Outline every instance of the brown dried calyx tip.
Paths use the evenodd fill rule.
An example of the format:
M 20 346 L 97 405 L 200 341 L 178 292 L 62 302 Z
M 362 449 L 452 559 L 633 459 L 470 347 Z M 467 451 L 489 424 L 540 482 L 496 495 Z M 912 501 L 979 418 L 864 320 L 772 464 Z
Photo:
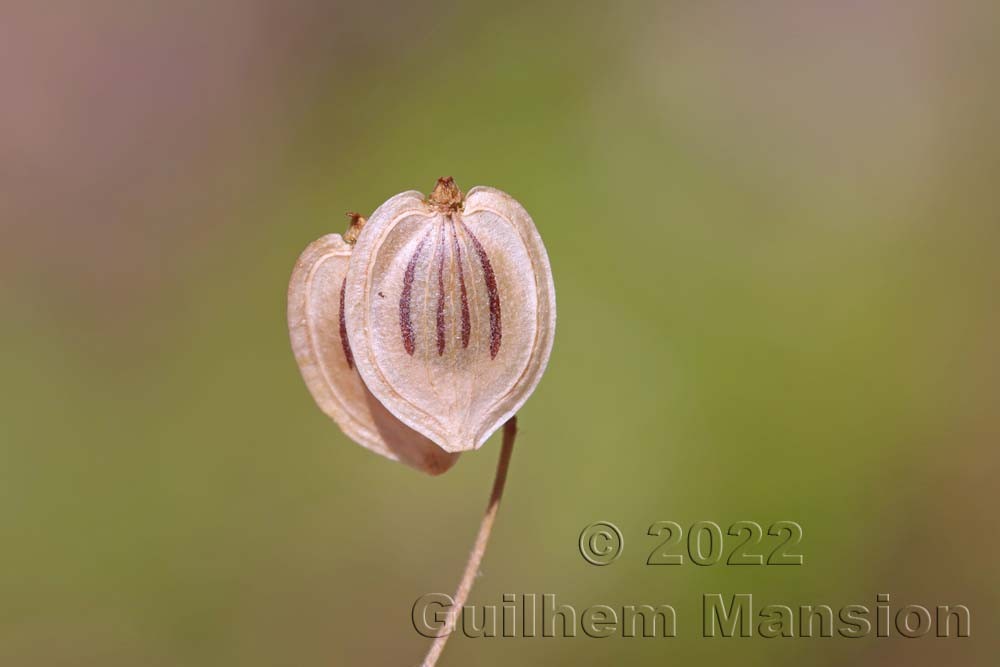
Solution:
M 346 215 L 351 221 L 350 225 L 343 237 L 346 242 L 351 245 L 355 244 L 360 233 L 367 220 L 362 216 L 355 212 L 348 212 Z
M 439 178 L 433 190 L 427 198 L 428 203 L 433 206 L 442 210 L 454 211 L 461 208 L 463 199 L 463 195 L 455 183 L 452 177 Z

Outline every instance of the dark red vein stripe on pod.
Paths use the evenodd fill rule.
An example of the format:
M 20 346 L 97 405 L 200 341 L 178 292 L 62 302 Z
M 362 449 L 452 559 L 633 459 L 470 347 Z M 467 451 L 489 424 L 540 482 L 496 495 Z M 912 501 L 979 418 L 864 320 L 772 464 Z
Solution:
M 412 356 L 415 350 L 415 338 L 411 314 L 411 301 L 413 284 L 417 263 L 429 237 L 430 231 L 428 231 L 418 245 L 409 261 L 403 277 L 403 286 L 399 304 L 401 334 L 405 351 Z
M 345 315 L 345 302 L 346 278 L 342 282 L 342 286 L 340 291 L 339 306 L 339 333 L 345 358 L 349 368 L 353 369 L 354 365 L 353 356 L 347 335 Z
M 482 268 L 488 296 L 490 317 L 490 350 L 491 358 L 495 358 L 500 348 L 502 336 L 501 321 L 501 304 L 496 280 L 492 265 L 485 250 L 477 238 L 463 221 L 462 225 L 464 230 L 469 236 Z
M 437 346 L 438 355 L 442 356 L 445 349 L 445 304 L 444 281 L 445 247 L 445 228 L 442 221 L 439 232 L 438 249 L 438 266 L 436 322 Z
M 452 235 L 453 252 L 458 270 L 458 274 L 460 290 L 461 310 L 461 335 L 463 348 L 467 348 L 470 341 L 471 328 L 469 307 L 462 260 L 461 248 L 458 239 L 453 218 L 450 220 Z

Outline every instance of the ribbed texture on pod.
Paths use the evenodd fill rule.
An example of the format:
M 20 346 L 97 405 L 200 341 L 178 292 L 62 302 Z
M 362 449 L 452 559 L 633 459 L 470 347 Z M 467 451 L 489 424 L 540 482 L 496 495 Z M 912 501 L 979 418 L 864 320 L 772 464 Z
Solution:
M 292 347 L 304 381 L 318 406 L 338 424 L 345 434 L 359 444 L 390 459 L 397 460 L 430 474 L 439 474 L 449 469 L 457 459 L 457 455 L 446 452 L 429 439 L 410 428 L 395 417 L 372 395 L 358 374 L 346 324 L 346 283 L 352 247 L 337 234 L 329 234 L 310 244 L 298 259 L 289 284 L 287 317 Z
M 463 200 L 451 179 L 442 179 L 429 200 L 417 191 L 404 192 L 388 200 L 375 211 L 359 234 L 350 262 L 345 291 L 346 327 L 357 369 L 371 393 L 397 418 L 451 453 L 477 448 L 525 403 L 543 374 L 551 351 L 556 319 L 554 287 L 548 257 L 535 225 L 523 207 L 507 194 L 489 187 L 474 187 Z

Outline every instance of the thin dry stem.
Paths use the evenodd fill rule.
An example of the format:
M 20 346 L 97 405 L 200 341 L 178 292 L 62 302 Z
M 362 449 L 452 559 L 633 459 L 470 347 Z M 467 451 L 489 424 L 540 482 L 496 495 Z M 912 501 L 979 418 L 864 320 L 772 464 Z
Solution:
M 516 414 L 506 422 L 503 428 L 502 445 L 489 502 L 460 582 L 453 599 L 454 603 L 449 612 L 446 624 L 442 634 L 436 637 L 423 663 L 423 667 L 434 667 L 438 660 L 466 602 L 486 550 L 503 492 L 517 430 Z

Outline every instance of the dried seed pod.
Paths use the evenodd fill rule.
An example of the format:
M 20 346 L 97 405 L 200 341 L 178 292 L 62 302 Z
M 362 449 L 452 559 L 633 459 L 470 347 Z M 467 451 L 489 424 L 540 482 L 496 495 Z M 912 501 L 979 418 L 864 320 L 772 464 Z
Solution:
M 528 213 L 511 196 L 490 187 L 474 187 L 464 199 L 451 178 L 441 179 L 429 198 L 414 190 L 394 196 L 377 209 L 358 237 L 347 278 L 347 329 L 358 370 L 371 392 L 399 419 L 452 453 L 477 448 L 521 407 L 536 386 L 549 360 L 555 327 L 555 297 L 550 265 L 541 239 Z
M 310 244 L 298 259 L 289 284 L 287 316 L 292 347 L 303 378 L 316 403 L 352 440 L 373 451 L 431 474 L 439 474 L 449 469 L 457 459 L 457 455 L 446 452 L 431 441 L 399 421 L 370 393 L 357 372 L 344 320 L 344 289 L 352 246 L 338 234 L 329 234 Z M 345 235 L 349 240 L 354 238 L 365 221 L 354 213 L 352 227 Z

